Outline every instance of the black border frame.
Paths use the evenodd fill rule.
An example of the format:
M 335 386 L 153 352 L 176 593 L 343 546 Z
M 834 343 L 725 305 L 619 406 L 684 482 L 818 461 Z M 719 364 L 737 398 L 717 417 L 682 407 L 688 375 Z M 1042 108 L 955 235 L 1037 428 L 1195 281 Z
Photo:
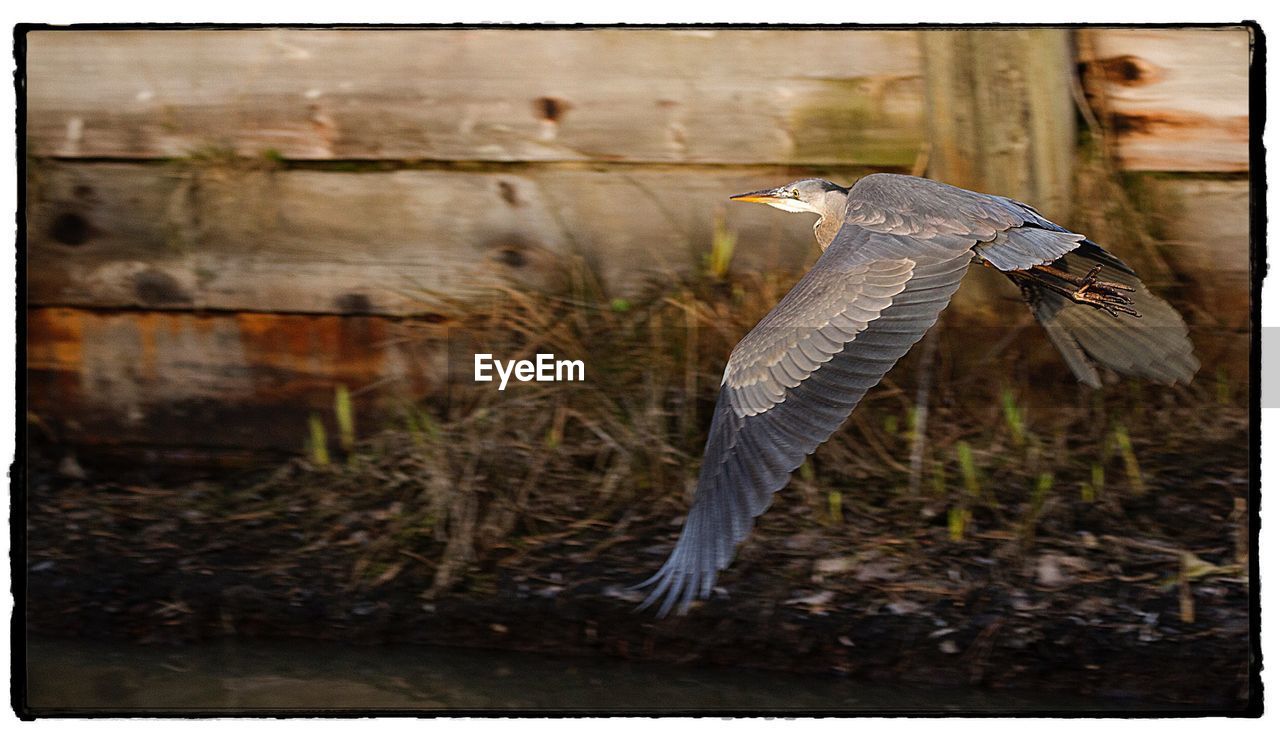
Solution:
M 911 716 L 925 718 L 963 717 L 1016 718 L 1052 716 L 1066 718 L 1180 718 L 1217 717 L 1258 718 L 1263 714 L 1262 653 L 1260 640 L 1259 563 L 1258 551 L 1261 493 L 1261 285 L 1267 271 L 1265 148 L 1261 139 L 1266 120 L 1266 37 L 1258 21 L 1246 20 L 1232 22 L 1154 23 L 875 23 L 793 24 L 771 23 L 618 23 L 614 24 L 558 23 L 451 23 L 408 24 L 349 23 L 89 23 L 61 25 L 21 22 L 14 26 L 16 160 L 17 164 L 15 343 L 15 456 L 10 468 L 10 576 L 15 609 L 11 621 L 11 707 L 20 720 L 59 718 L 303 718 L 407 717 L 430 718 L 477 717 L 508 718 L 519 716 L 545 718 L 639 716 L 723 717 L 728 716 L 802 716 L 858 718 Z M 102 710 L 37 710 L 27 706 L 25 605 L 26 591 L 27 384 L 25 339 L 26 271 L 26 35 L 33 31 L 63 31 L 307 29 L 342 30 L 453 30 L 476 29 L 546 30 L 670 30 L 693 29 L 736 30 L 960 30 L 1049 28 L 1218 29 L 1230 27 L 1248 27 L 1252 36 L 1249 85 L 1250 276 L 1251 280 L 1250 415 L 1250 691 L 1248 704 L 1241 709 L 1094 711 L 1023 711 L 881 712 L 785 711 L 742 709 L 708 710 L 626 710 L 608 711 L 473 709 L 430 711 L 407 709 L 318 709 Z

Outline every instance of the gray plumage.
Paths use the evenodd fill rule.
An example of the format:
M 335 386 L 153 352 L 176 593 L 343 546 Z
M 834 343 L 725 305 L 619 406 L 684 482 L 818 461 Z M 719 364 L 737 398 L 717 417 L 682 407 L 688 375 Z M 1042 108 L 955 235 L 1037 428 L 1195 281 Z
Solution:
M 1100 387 L 1096 365 L 1164 382 L 1188 382 L 1197 368 L 1182 319 L 1167 304 L 1150 294 L 1128 267 L 1090 241 L 1047 220 L 1026 204 L 909 176 L 874 173 L 848 189 L 814 178 L 732 198 L 769 204 L 783 210 L 820 214 L 814 229 L 823 253 L 815 265 L 734 349 L 726 366 L 692 506 L 674 550 L 657 573 L 641 585 L 653 587 L 641 607 L 660 601 L 659 617 L 677 608 L 683 614 L 694 599 L 708 597 L 718 573 L 729 565 L 737 547 L 797 467 L 840 426 L 864 396 L 933 324 L 949 302 L 971 261 L 982 261 L 1004 272 L 1017 282 L 1033 312 L 1080 382 Z M 1074 300 L 1071 289 L 1036 268 L 1052 267 L 1058 278 L 1095 276 L 1133 291 L 1129 299 L 1141 318 L 1110 308 L 1115 296 L 1101 305 Z

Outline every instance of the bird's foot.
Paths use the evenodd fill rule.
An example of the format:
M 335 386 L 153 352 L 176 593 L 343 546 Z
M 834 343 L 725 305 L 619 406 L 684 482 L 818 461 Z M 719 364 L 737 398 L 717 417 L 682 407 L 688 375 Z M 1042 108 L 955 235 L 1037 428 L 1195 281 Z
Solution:
M 1097 264 L 1084 277 L 1068 279 L 1077 289 L 1070 295 L 1075 302 L 1093 306 L 1117 318 L 1123 313 L 1139 318 L 1141 314 L 1134 309 L 1132 299 L 1124 294 L 1133 292 L 1134 288 L 1124 284 L 1097 279 L 1102 266 Z

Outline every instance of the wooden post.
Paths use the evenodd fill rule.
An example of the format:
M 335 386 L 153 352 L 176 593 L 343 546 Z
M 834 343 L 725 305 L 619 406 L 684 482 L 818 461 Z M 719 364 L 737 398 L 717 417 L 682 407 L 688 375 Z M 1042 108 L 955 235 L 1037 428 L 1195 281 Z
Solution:
M 1073 58 L 1070 31 L 1047 29 L 1026 30 L 924 31 L 920 33 L 924 61 L 930 177 L 956 185 L 1024 200 L 1052 219 L 1069 220 L 1070 214 L 1073 158 L 1075 145 L 1075 114 L 1072 91 Z

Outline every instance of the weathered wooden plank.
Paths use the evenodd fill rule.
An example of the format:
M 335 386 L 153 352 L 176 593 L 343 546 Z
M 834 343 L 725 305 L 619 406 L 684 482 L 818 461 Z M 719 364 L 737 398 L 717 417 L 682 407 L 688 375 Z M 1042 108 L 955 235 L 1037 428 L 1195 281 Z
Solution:
M 1179 280 L 1188 306 L 1196 309 L 1199 323 L 1245 329 L 1250 323 L 1250 272 L 1251 265 L 1249 199 L 1249 181 L 1150 176 L 1143 178 L 1141 184 L 1149 205 L 1146 213 L 1156 238 Z
M 1052 29 L 921 32 L 927 95 L 927 126 L 930 143 L 928 168 L 932 177 L 963 187 L 993 192 L 1032 202 L 1048 216 L 1065 222 L 1070 216 L 1072 169 L 1076 143 L 1071 87 L 1074 73 L 1069 31 Z
M 209 149 L 301 159 L 612 160 L 664 162 L 911 164 L 921 141 L 922 98 L 918 50 L 914 31 L 820 31 L 642 30 L 543 31 L 453 30 L 40 31 L 28 34 L 28 151 L 39 156 L 171 158 Z
M 1094 108 L 1116 134 L 1117 153 L 1124 167 L 1133 170 L 1170 171 L 1248 171 L 1250 30 L 1244 28 L 1216 30 L 1103 29 L 1080 31 L 1081 60 L 1086 63 L 1086 88 Z
M 440 339 L 424 338 L 422 329 L 377 316 L 312 316 L 265 314 L 202 314 L 163 312 L 101 312 L 62 308 L 36 308 L 28 310 L 27 370 L 31 413 L 61 441 L 73 444 L 148 444 L 160 451 L 180 447 L 212 450 L 297 451 L 303 447 L 309 415 L 315 411 L 332 425 L 335 386 L 342 384 L 354 393 L 355 417 L 366 428 L 382 425 L 387 416 L 413 399 L 441 387 L 449 372 Z
M 802 268 L 816 253 L 807 222 L 764 207 L 730 204 L 727 195 L 786 180 L 787 174 L 776 170 L 523 170 L 516 172 L 401 171 L 382 174 L 78 164 L 35 167 L 29 208 L 28 277 L 31 304 L 185 310 L 403 314 L 438 308 L 445 300 L 481 295 L 500 283 L 554 284 L 569 258 L 579 256 L 600 276 L 607 293 L 626 295 L 650 280 L 697 268 L 710 244 L 716 207 L 724 207 L 729 228 L 739 236 L 733 267 L 744 270 Z M 1157 177 L 1147 182 L 1148 210 L 1172 267 L 1205 305 L 1227 303 L 1231 324 L 1247 323 L 1248 233 L 1248 182 Z M 963 289 L 957 307 L 988 310 L 992 319 L 1001 319 L 1002 308 L 981 303 L 999 291 L 969 298 Z M 1121 257 L 1132 243 L 1108 242 Z
M 728 226 L 740 235 L 735 268 L 799 268 L 817 253 L 809 227 L 768 208 L 728 203 L 727 196 L 785 180 L 789 174 L 775 170 L 531 170 L 494 173 L 411 171 L 368 173 L 250 170 L 214 165 L 196 167 L 78 164 L 34 166 L 27 213 L 30 303 L 41 305 L 273 311 L 277 312 L 405 314 L 438 307 L 442 301 L 484 293 L 506 281 L 541 286 L 557 281 L 569 259 L 580 255 L 612 294 L 627 294 L 652 279 L 696 267 L 710 247 L 715 209 L 726 207 Z

